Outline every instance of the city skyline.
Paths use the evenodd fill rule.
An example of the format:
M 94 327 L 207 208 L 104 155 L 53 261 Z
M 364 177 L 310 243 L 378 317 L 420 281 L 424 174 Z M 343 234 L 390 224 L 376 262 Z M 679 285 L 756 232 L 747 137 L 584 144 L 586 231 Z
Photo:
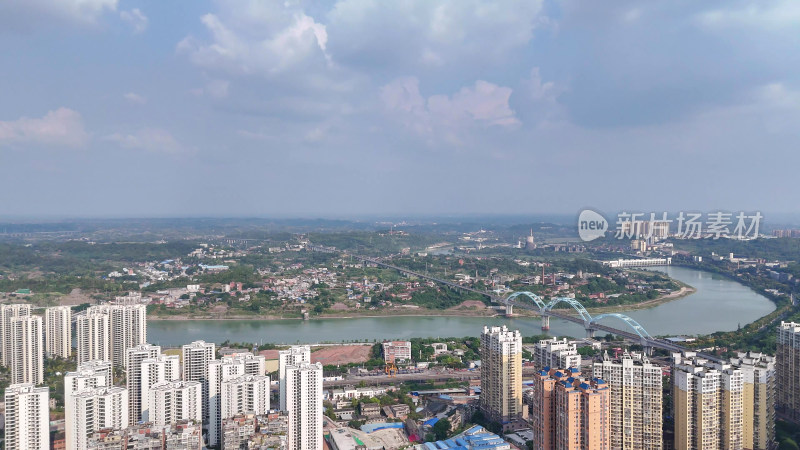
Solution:
M 587 205 L 604 210 L 740 209 L 795 213 L 791 167 L 799 163 L 792 124 L 800 117 L 800 79 L 794 60 L 784 57 L 797 43 L 798 14 L 792 2 L 664 2 L 600 5 L 572 2 L 463 2 L 383 4 L 342 0 L 320 3 L 202 1 L 180 6 L 154 1 L 105 0 L 52 2 L 11 0 L 0 5 L 0 61 L 6 69 L 0 97 L 0 160 L 8 170 L 0 185 L 3 216 L 131 217 L 222 216 L 314 216 L 549 212 L 569 214 Z M 756 159 L 771 169 L 752 171 Z
M 800 449 L 800 208 L 796 205 L 800 104 L 800 3 L 789 0 L 622 1 L 534 0 L 193 0 L 0 0 L 0 310 L 0 391 L 3 395 L 0 445 L 9 450 L 239 449 L 332 450 L 531 450 Z

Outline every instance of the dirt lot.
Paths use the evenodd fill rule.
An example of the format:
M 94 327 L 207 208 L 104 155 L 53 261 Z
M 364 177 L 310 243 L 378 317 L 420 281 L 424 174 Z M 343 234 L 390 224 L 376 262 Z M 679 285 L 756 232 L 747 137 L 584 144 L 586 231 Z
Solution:
M 311 362 L 319 362 L 325 365 L 332 365 L 363 362 L 369 359 L 371 349 L 371 345 L 344 345 L 336 346 L 324 347 L 311 352 Z
M 60 305 L 67 305 L 71 306 L 78 305 L 85 303 L 96 304 L 96 300 L 92 298 L 88 295 L 84 293 L 79 289 L 75 288 L 67 295 L 60 298 L 59 301 Z
M 312 348 L 311 359 L 312 363 L 320 362 L 324 365 L 332 365 L 363 362 L 369 359 L 370 352 L 372 347 L 371 345 L 337 345 L 335 346 L 316 347 Z M 278 350 L 263 350 L 258 353 L 264 356 L 266 360 L 271 360 L 278 359 Z
M 486 305 L 482 302 L 477 300 L 467 300 L 456 306 L 448 309 L 451 310 L 455 310 L 476 309 L 486 309 Z

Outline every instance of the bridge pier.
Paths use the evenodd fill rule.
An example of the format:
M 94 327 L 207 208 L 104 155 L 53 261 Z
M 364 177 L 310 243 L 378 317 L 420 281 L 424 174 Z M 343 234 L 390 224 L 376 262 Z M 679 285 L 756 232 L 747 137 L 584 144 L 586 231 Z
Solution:
M 594 338 L 595 336 L 596 330 L 592 328 L 586 328 L 586 337 L 589 338 Z
M 542 323 L 541 330 L 546 331 L 550 330 L 550 316 L 542 314 L 541 319 L 542 319 Z
M 505 315 L 509 317 L 513 316 L 513 305 L 509 303 L 510 304 L 506 304 L 506 310 Z

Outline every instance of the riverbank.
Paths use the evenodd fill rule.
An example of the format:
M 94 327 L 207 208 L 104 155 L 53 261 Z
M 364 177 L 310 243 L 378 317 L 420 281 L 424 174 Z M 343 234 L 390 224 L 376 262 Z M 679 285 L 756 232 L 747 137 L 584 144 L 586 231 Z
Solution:
M 474 306 L 464 307 L 459 306 L 443 310 L 436 310 L 421 308 L 395 308 L 387 310 L 371 311 L 349 311 L 341 313 L 327 313 L 313 316 L 308 320 L 329 319 L 346 319 L 392 317 L 491 317 L 504 316 L 504 313 L 498 310 L 498 305 L 479 308 Z M 639 303 L 587 308 L 590 313 L 597 314 L 636 310 L 652 308 L 668 302 L 676 300 L 695 293 L 696 289 L 681 282 L 682 287 L 676 291 Z M 224 320 L 303 320 L 295 315 L 287 317 L 276 315 L 212 315 L 175 315 L 163 316 L 149 315 L 147 320 L 170 321 L 203 320 L 215 321 Z M 527 317 L 535 317 L 539 315 L 534 312 L 517 308 L 514 316 Z
M 522 316 L 467 317 L 446 316 L 441 310 L 426 316 L 405 317 L 410 311 L 382 317 L 358 317 L 343 310 L 337 318 L 347 315 L 349 320 L 315 318 L 315 320 L 262 320 L 251 317 L 241 320 L 150 320 L 148 326 L 148 341 L 162 346 L 179 346 L 195 340 L 204 340 L 210 342 L 252 342 L 291 345 L 303 343 L 340 342 L 371 342 L 389 340 L 404 340 L 414 337 L 443 338 L 449 336 L 476 336 L 486 326 L 507 326 L 512 329 L 518 329 L 523 336 L 542 335 L 541 322 L 538 318 Z M 672 279 L 682 282 L 669 297 L 661 300 L 660 304 L 650 303 L 647 308 L 633 310 L 633 305 L 622 306 L 620 312 L 632 318 L 654 336 L 697 336 L 722 331 L 733 331 L 770 313 L 775 309 L 771 301 L 747 287 L 723 277 L 678 267 L 664 268 Z M 552 336 L 583 336 L 585 332 L 582 325 L 552 317 L 548 334 Z M 697 289 L 691 296 L 687 290 L 680 292 L 680 287 L 685 285 Z M 591 314 L 600 313 L 595 308 Z M 615 319 L 608 318 L 610 325 Z

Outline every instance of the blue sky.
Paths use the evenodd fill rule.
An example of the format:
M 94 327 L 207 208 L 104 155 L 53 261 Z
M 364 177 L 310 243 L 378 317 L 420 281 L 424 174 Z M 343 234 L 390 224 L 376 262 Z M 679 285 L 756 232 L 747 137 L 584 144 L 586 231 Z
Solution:
M 0 216 L 305 216 L 572 213 L 585 206 L 608 210 L 748 210 L 795 213 L 800 135 L 800 4 L 793 1 L 662 1 L 640 2 L 424 0 L 257 1 L 4 0 L 0 12 Z

